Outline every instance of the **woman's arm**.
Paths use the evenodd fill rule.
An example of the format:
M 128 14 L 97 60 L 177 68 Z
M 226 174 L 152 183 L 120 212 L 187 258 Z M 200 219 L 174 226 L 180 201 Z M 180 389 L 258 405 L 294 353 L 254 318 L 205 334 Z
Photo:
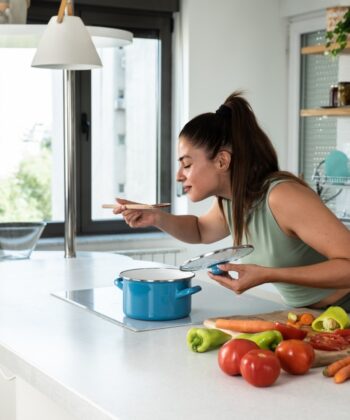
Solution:
M 269 204 L 272 212 L 278 224 L 285 234 L 299 238 L 328 259 L 324 262 L 310 265 L 297 267 L 277 268 L 265 267 L 252 264 L 227 264 L 220 266 L 223 271 L 237 271 L 240 279 L 233 281 L 228 273 L 222 276 L 215 276 L 209 273 L 210 277 L 226 287 L 233 290 L 237 293 L 241 293 L 257 285 L 270 282 L 282 282 L 313 287 L 341 289 L 350 288 L 350 232 L 322 202 L 318 196 L 311 190 L 299 184 L 291 182 L 285 182 L 274 187 L 269 196 Z
M 272 282 L 277 281 L 314 287 L 329 288 L 350 288 L 350 232 L 322 202 L 320 198 L 311 190 L 297 183 L 287 182 L 278 185 L 271 191 L 269 199 L 270 207 L 275 218 L 281 229 L 287 234 L 295 236 L 326 257 L 328 261 L 303 267 L 271 269 L 268 281 Z
M 199 217 L 191 215 L 176 216 L 157 209 L 149 210 L 126 210 L 123 204 L 127 204 L 128 200 L 119 200 L 113 213 L 117 214 L 121 213 L 129 226 L 134 228 L 152 226 L 152 225 L 169 234 L 179 240 L 190 243 L 211 243 L 222 239 L 229 235 L 230 232 L 225 219 L 220 209 L 216 198 L 211 207 L 207 213 Z

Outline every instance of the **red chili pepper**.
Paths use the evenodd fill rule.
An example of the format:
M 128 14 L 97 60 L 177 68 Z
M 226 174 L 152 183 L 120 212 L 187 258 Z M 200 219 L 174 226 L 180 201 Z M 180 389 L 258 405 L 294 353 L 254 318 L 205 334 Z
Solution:
M 291 327 L 285 324 L 279 322 L 275 322 L 275 329 L 279 331 L 282 335 L 284 340 L 291 339 L 296 339 L 303 340 L 307 335 L 307 331 L 293 327 Z

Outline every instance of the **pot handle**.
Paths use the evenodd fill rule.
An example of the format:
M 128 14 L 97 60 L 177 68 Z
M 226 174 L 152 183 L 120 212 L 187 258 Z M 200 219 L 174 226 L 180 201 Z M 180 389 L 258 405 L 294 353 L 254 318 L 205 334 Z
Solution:
M 201 286 L 192 286 L 194 287 L 187 288 L 180 291 L 176 293 L 176 299 L 177 299 L 189 296 L 198 292 L 202 290 Z
M 116 285 L 119 289 L 123 290 L 123 278 L 120 277 L 114 280 L 115 287 Z

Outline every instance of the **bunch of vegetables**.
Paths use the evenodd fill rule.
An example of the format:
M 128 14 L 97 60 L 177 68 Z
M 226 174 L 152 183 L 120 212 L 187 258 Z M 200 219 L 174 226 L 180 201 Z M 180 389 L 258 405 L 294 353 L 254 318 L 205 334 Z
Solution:
M 216 319 L 216 329 L 198 328 L 191 328 L 187 335 L 187 342 L 190 349 L 196 352 L 203 352 L 219 348 L 218 357 L 218 362 L 222 371 L 231 376 L 241 375 L 249 383 L 258 387 L 264 387 L 272 385 L 278 378 L 282 369 L 291 375 L 301 375 L 307 373 L 312 366 L 315 358 L 315 349 L 324 350 L 340 350 L 350 346 L 350 321 L 348 315 L 341 307 L 332 306 L 316 318 L 310 313 L 297 314 L 293 313 L 288 314 L 288 323 L 273 322 L 260 320 L 242 319 Z M 323 374 L 328 377 L 334 377 L 334 382 L 341 383 L 350 378 L 350 356 L 332 364 L 323 370 Z M 233 339 L 231 335 L 220 330 L 222 329 L 230 330 L 241 333 Z M 308 334 L 308 330 L 313 332 L 308 341 L 304 341 Z

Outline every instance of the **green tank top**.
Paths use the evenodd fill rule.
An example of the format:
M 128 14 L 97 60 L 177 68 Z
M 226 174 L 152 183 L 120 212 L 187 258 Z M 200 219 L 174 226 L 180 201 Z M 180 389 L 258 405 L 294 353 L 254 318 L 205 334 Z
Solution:
M 255 247 L 254 252 L 245 258 L 242 263 L 249 263 L 272 267 L 288 267 L 305 266 L 321 262 L 328 260 L 312 248 L 299 239 L 288 236 L 281 230 L 273 215 L 268 202 L 269 195 L 274 186 L 282 182 L 292 182 L 288 180 L 277 180 L 272 182 L 265 197 L 252 211 L 249 216 L 248 223 L 248 235 L 247 242 Z M 307 306 L 317 302 L 329 295 L 335 290 L 331 289 L 323 289 L 284 283 L 272 283 L 278 290 L 286 304 L 295 307 Z M 232 218 L 232 201 L 225 199 L 223 201 L 223 207 L 225 215 L 231 234 L 234 230 Z

